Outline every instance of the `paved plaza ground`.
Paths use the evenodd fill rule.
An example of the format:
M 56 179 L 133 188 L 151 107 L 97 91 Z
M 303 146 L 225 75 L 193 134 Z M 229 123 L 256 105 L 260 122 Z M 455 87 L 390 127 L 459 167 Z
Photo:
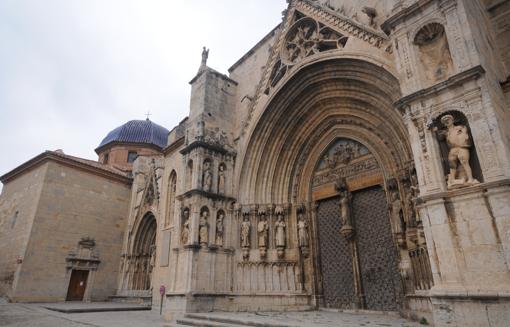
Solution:
M 64 313 L 46 309 L 44 304 L 11 304 L 0 301 L 0 326 L 17 327 L 81 327 L 85 326 L 94 327 L 140 327 L 144 326 L 163 327 L 183 326 L 176 323 L 165 322 L 157 310 L 147 311 L 125 311 L 82 313 Z M 181 323 L 195 322 L 194 326 L 240 326 L 233 322 L 243 322 L 244 325 L 302 327 L 355 327 L 359 326 L 372 327 L 417 327 L 421 325 L 407 321 L 393 315 L 361 314 L 340 313 L 334 312 L 313 311 L 311 312 L 289 313 L 218 313 L 191 315 L 183 319 Z M 79 308 L 80 304 L 69 304 L 67 308 Z M 66 304 L 60 304 L 59 307 L 66 307 Z M 95 304 L 97 308 L 105 305 Z

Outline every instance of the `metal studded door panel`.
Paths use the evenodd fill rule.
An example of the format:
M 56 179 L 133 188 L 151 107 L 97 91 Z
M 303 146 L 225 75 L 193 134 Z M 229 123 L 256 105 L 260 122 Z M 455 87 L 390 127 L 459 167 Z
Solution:
M 352 308 L 353 299 L 355 295 L 351 245 L 340 235 L 341 223 L 340 216 L 339 197 L 320 201 L 317 214 L 320 249 L 324 302 L 326 307 L 346 309 Z
M 399 278 L 397 253 L 392 238 L 390 221 L 388 215 L 386 198 L 385 193 L 381 187 L 374 187 L 353 193 L 352 206 L 356 228 L 356 234 L 361 274 L 361 280 L 366 309 L 371 310 L 381 310 L 396 311 L 398 307 L 398 298 L 401 291 Z

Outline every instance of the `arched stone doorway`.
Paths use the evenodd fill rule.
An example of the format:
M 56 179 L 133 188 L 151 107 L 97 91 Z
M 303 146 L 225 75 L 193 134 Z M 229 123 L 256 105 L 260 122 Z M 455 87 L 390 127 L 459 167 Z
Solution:
M 402 295 L 402 289 L 398 267 L 398 252 L 393 238 L 386 194 L 384 188 L 384 179 L 380 165 L 367 147 L 356 141 L 345 138 L 339 138 L 332 143 L 320 159 L 315 170 L 312 185 L 312 197 L 316 205 L 316 221 L 318 248 L 318 278 L 322 284 L 323 306 L 330 308 L 349 309 L 363 309 L 383 311 L 397 311 Z
M 288 224 L 290 232 L 286 258 L 297 258 L 301 263 L 301 282 L 313 305 L 318 307 L 357 308 L 394 311 L 402 308 L 403 281 L 399 272 L 410 269 L 409 255 L 397 246 L 400 239 L 405 238 L 405 232 L 394 233 L 389 216 L 390 183 L 397 192 L 399 199 L 405 199 L 404 182 L 411 179 L 409 175 L 414 166 L 408 131 L 401 114 L 392 104 L 401 97 L 398 80 L 381 66 L 358 59 L 321 59 L 296 70 L 269 99 L 262 112 L 254 115 L 255 122 L 246 134 L 246 147 L 241 156 L 242 167 L 239 171 L 239 201 L 244 204 L 255 204 L 260 208 L 290 207 Z M 348 161 L 349 165 L 332 168 L 328 185 L 315 185 L 325 154 L 338 146 L 338 142 L 351 145 L 363 155 L 345 159 L 346 150 L 339 151 L 339 162 Z M 335 186 L 343 176 L 347 178 L 347 189 L 352 195 L 351 201 L 353 236 L 350 240 L 341 233 L 342 227 L 339 192 Z M 307 256 L 297 238 L 298 210 L 308 218 L 310 243 L 306 248 Z M 325 259 L 328 241 L 338 242 L 328 246 L 334 256 Z M 337 271 L 328 272 L 323 263 L 337 265 Z M 345 294 L 328 294 L 334 287 Z M 356 160 L 364 156 L 359 166 Z M 259 217 L 252 217 L 253 225 Z
M 142 293 L 151 291 L 152 285 L 152 274 L 154 266 L 156 247 L 156 240 L 157 222 L 155 217 L 151 212 L 147 212 L 139 222 L 134 234 L 134 237 L 128 258 L 128 263 L 125 269 L 127 273 L 126 278 L 126 289 L 132 291 L 139 291 L 132 294 L 137 296 L 142 295 Z

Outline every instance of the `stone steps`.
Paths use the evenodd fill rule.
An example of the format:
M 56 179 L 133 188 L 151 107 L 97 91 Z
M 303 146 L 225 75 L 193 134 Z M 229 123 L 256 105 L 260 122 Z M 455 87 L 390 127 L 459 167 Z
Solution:
M 245 326 L 254 327 L 294 327 L 294 326 L 272 323 L 251 321 L 247 320 L 242 320 L 224 317 L 214 316 L 209 316 L 206 314 L 186 314 L 183 318 L 177 319 L 175 323 L 171 325 L 167 325 L 167 327 L 189 326 L 202 327 L 247 327 Z

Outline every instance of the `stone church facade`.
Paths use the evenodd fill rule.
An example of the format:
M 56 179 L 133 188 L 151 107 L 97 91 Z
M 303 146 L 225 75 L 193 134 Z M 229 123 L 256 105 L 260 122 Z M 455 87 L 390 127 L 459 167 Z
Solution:
M 201 66 L 191 85 L 190 115 L 170 131 L 149 121 L 132 121 L 111 132 L 97 150 L 99 162 L 91 162 L 56 152 L 46 152 L 1 177 L 4 187 L 0 204 L 0 285 L 13 301 L 84 299 L 142 300 L 158 306 L 162 298 L 168 320 L 184 312 L 309 310 L 321 308 L 393 311 L 418 319 L 425 317 L 437 326 L 506 326 L 510 321 L 510 38 L 510 0 L 395 0 L 389 1 L 291 0 L 280 24 L 231 67 L 227 76 L 207 67 L 208 50 L 204 49 Z

